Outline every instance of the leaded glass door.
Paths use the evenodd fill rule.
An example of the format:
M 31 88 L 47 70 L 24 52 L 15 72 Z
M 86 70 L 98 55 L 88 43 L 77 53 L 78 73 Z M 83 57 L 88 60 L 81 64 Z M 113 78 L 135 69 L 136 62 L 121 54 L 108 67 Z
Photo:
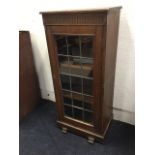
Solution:
M 64 114 L 67 117 L 73 118 L 83 122 L 89 123 L 93 123 L 93 60 L 93 36 L 79 35 L 54 35 L 55 38 L 57 46 L 57 54 L 59 62 L 60 78 L 61 82 L 62 94 L 63 98 Z
M 102 32 L 102 26 L 66 26 L 48 26 L 46 30 L 47 32 L 47 37 L 49 52 L 50 59 L 52 63 L 52 74 L 53 76 L 55 93 L 56 97 L 58 117 L 58 121 L 78 126 L 81 128 L 86 128 L 90 130 L 99 130 L 100 126 L 99 118 L 101 117 L 101 113 L 100 98 L 98 97 L 101 93 L 101 58 L 102 60 L 101 50 L 102 36 L 100 35 Z

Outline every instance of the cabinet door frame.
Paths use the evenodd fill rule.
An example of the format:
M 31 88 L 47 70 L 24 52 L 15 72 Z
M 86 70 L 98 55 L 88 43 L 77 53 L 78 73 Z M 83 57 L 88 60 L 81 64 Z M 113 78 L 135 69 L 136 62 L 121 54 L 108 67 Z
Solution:
M 45 27 L 46 37 L 48 45 L 49 56 L 51 65 L 53 81 L 54 81 L 54 90 L 55 90 L 57 114 L 58 120 L 62 121 L 66 123 L 72 124 L 79 127 L 94 131 L 100 131 L 102 122 L 102 107 L 101 103 L 102 79 L 102 61 L 103 55 L 102 50 L 103 38 L 102 33 L 103 35 L 103 26 L 88 26 L 90 25 L 81 26 L 71 25 L 73 26 L 66 25 L 64 26 L 47 26 Z M 93 60 L 94 58 L 93 67 L 93 88 L 94 88 L 93 92 L 94 100 L 93 107 L 94 115 L 93 113 L 94 121 L 94 125 L 90 124 L 81 122 L 82 121 L 77 121 L 64 117 L 64 107 L 62 104 L 63 102 L 62 97 L 61 84 L 59 70 L 59 65 L 57 53 L 57 48 L 56 43 L 54 39 L 54 34 L 67 35 L 92 35 L 94 36 L 93 45 Z

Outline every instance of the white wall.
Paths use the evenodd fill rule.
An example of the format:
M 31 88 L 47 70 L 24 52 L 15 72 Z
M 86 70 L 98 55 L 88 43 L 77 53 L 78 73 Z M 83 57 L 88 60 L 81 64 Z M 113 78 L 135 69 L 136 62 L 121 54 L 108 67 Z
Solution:
M 134 23 L 134 19 L 133 0 L 124 0 L 126 1 L 120 0 L 94 0 L 96 1 L 82 0 L 40 0 L 41 1 L 35 0 L 21 0 L 19 6 L 19 30 L 29 30 L 31 34 L 31 38 L 36 67 L 39 78 L 41 92 L 43 98 L 49 99 L 54 101 L 55 99 L 52 79 L 46 41 L 45 36 L 44 29 L 41 16 L 39 13 L 40 11 L 55 10 L 68 10 L 93 8 L 95 9 L 100 8 L 100 9 L 106 6 L 116 6 L 120 5 L 124 7 L 121 11 L 120 26 L 118 48 L 117 60 L 116 73 L 115 87 L 114 100 L 114 118 L 123 121 L 134 124 L 134 81 Z

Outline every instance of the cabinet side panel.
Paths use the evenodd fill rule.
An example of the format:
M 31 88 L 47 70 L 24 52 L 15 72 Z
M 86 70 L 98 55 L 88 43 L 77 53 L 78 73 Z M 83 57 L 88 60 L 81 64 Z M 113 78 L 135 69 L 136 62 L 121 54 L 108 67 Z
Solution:
M 103 96 L 102 100 L 103 106 L 103 120 L 102 125 L 104 130 L 106 128 L 107 124 L 112 117 L 112 113 L 113 97 L 114 89 L 115 71 L 116 62 L 117 44 L 118 36 L 119 18 L 119 14 L 120 14 L 119 10 L 111 10 L 108 13 L 107 20 L 107 24 L 106 43 L 106 51 L 104 56 L 103 71 L 103 76 L 104 80 L 103 85 Z

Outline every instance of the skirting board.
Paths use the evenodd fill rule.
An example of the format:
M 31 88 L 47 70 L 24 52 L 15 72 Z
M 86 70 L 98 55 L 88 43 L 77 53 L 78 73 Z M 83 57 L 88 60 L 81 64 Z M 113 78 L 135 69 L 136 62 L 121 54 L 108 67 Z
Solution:
M 128 123 L 134 125 L 135 125 L 135 114 L 136 113 L 132 112 L 126 110 L 113 107 L 113 116 L 115 120 L 117 120 Z
M 50 91 L 41 89 L 41 95 L 43 99 L 50 100 L 54 102 L 55 102 L 55 96 L 54 91 Z
M 126 110 L 113 107 L 113 116 L 115 120 L 117 120 L 131 124 L 133 124 L 134 126 L 135 122 L 135 114 L 136 113 L 132 112 Z M 41 89 L 41 94 L 43 99 L 50 100 L 54 102 L 55 102 L 55 96 L 54 91 L 50 91 Z

